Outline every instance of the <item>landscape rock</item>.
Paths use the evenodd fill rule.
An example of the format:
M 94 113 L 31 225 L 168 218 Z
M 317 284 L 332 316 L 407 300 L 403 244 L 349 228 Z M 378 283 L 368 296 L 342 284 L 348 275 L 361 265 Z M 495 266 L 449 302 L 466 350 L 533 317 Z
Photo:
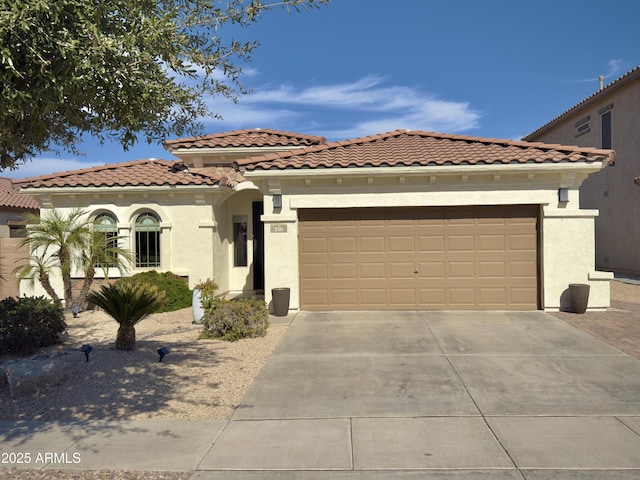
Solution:
M 37 360 L 26 360 L 18 362 L 10 363 L 5 366 L 6 372 L 6 380 L 8 384 L 11 397 L 15 397 L 35 394 L 57 384 L 61 383 L 64 378 L 64 371 L 63 366 L 60 362 Z

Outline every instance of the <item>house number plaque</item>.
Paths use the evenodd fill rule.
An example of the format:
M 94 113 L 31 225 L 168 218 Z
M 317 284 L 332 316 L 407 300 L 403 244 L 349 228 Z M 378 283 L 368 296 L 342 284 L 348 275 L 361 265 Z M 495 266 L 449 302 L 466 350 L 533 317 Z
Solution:
M 270 232 L 273 233 L 286 233 L 287 231 L 287 225 L 285 224 L 271 224 L 270 227 Z

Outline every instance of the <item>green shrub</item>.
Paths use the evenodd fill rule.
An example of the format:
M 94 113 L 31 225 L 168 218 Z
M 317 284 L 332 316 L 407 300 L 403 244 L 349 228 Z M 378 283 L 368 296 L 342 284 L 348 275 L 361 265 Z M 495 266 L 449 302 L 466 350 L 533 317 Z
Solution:
M 211 300 L 209 308 L 205 308 L 204 316 L 202 322 L 204 329 L 201 334 L 201 338 L 220 338 L 226 340 L 233 341 L 243 338 L 251 338 L 264 336 L 269 325 L 267 307 L 265 301 L 254 298 L 240 298 L 232 300 L 228 300 L 221 298 Z
M 58 341 L 59 337 L 66 329 L 64 314 L 61 305 L 43 297 L 23 297 L 18 299 L 10 297 L 0 301 L 0 352 L 22 355 L 30 354 L 37 348 L 53 345 Z
M 135 275 L 118 280 L 118 284 L 127 286 L 136 285 L 143 283 L 156 287 L 159 293 L 165 291 L 165 302 L 156 310 L 152 313 L 168 312 L 190 307 L 192 300 L 192 293 L 186 281 L 181 277 L 170 272 L 159 273 L 153 270 L 152 271 L 142 272 Z

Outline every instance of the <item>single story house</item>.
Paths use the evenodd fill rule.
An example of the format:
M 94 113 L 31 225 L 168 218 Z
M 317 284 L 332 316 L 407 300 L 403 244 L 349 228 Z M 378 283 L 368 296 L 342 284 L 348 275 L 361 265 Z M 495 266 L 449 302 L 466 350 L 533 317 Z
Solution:
M 292 310 L 392 310 L 437 309 L 556 310 L 569 308 L 568 285 L 574 283 L 590 284 L 589 310 L 609 308 L 609 274 L 594 269 L 594 219 L 599 212 L 579 209 L 579 187 L 586 177 L 612 163 L 614 152 L 607 150 L 401 130 L 339 142 L 326 142 L 325 138 L 266 129 L 250 129 L 164 142 L 166 147 L 179 161 L 149 159 L 52 174 L 20 181 L 23 193 L 35 196 L 43 210 L 85 208 L 102 228 L 121 234 L 137 257 L 131 273 L 149 269 L 174 272 L 187 278 L 191 286 L 210 277 L 218 283 L 221 293 L 239 294 L 263 293 L 270 303 L 273 288 L 290 288 Z

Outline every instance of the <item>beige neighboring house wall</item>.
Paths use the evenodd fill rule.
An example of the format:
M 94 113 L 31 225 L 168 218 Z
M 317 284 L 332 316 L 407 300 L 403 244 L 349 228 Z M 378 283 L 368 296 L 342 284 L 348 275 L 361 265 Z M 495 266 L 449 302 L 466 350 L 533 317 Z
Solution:
M 588 177 L 580 188 L 580 208 L 599 210 L 599 215 L 595 221 L 596 255 L 596 269 L 640 276 L 640 188 L 634 184 L 634 178 L 640 176 L 640 87 L 640 67 L 637 67 L 524 138 L 529 141 L 599 148 L 603 148 L 603 114 L 611 117 L 611 147 L 615 152 L 615 163 Z
M 24 214 L 29 213 L 38 213 L 38 205 L 35 199 L 31 197 L 20 195 L 10 178 L 0 177 L 0 274 L 5 279 L 0 281 L 0 299 L 11 296 L 16 297 L 21 296 L 20 283 L 14 273 L 15 269 L 21 266 L 29 255 L 28 248 L 19 246 L 26 233 L 24 226 Z

